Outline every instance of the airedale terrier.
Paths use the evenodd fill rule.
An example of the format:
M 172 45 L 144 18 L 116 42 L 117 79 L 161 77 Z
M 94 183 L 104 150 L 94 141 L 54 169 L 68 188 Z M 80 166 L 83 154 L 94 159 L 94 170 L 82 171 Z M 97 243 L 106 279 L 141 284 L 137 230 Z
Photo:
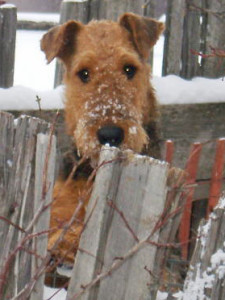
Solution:
M 41 42 L 41 49 L 45 52 L 48 64 L 56 57 L 62 61 L 65 67 L 65 74 L 64 79 L 66 90 L 65 117 L 68 134 L 73 137 L 76 149 L 76 157 L 86 158 L 87 163 L 82 170 L 77 172 L 75 180 L 70 179 L 65 186 L 65 179 L 60 179 L 56 184 L 54 193 L 55 199 L 52 206 L 51 225 L 52 231 L 49 238 L 49 250 L 54 249 L 53 254 L 59 257 L 65 256 L 65 262 L 72 262 L 77 248 L 85 212 L 85 204 L 80 211 L 76 221 L 70 227 L 63 241 L 59 242 L 57 247 L 52 248 L 63 229 L 63 224 L 69 220 L 77 206 L 79 197 L 86 188 L 87 172 L 81 172 L 85 168 L 89 169 L 96 167 L 101 146 L 107 144 L 124 149 L 131 149 L 138 153 L 146 153 L 152 156 L 156 156 L 154 145 L 157 139 L 155 124 L 157 117 L 157 105 L 154 91 L 150 82 L 150 68 L 147 62 L 151 49 L 155 44 L 164 28 L 163 24 L 153 19 L 139 16 L 132 13 L 124 13 L 117 22 L 109 21 L 92 21 L 86 25 L 72 20 L 62 25 L 55 27 L 45 34 Z M 83 200 L 86 204 L 88 199 Z

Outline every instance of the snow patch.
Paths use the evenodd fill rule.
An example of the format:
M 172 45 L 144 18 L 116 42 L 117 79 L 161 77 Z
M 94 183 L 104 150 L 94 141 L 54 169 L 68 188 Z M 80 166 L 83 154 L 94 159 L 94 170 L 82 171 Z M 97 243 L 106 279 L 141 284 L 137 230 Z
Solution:
M 214 270 L 218 275 L 219 279 L 223 279 L 225 275 L 225 253 L 222 249 L 218 249 L 216 253 L 213 254 L 211 258 L 211 262 L 212 270 Z
M 191 80 L 185 80 L 177 76 L 173 75 L 169 75 L 164 77 L 153 77 L 152 81 L 154 88 L 155 86 L 157 96 L 161 104 L 180 104 L 203 103 L 208 103 L 225 102 L 225 82 L 222 78 L 218 79 L 212 79 L 196 77 Z
M 218 202 L 218 204 L 217 204 L 215 209 L 225 209 L 225 197 L 221 197 Z
M 166 300 L 168 296 L 168 293 L 159 291 L 157 293 L 156 300 Z
M 67 293 L 65 289 L 60 289 L 62 290 L 58 289 L 52 288 L 45 286 L 44 289 L 44 295 L 43 300 L 46 300 L 50 298 L 53 300 L 66 300 L 66 297 Z
M 12 4 L 3 4 L 2 6 L 1 4 L 1 9 L 9 9 L 17 7 L 16 6 Z
M 17 17 L 18 20 L 21 21 L 25 21 L 42 22 L 50 22 L 59 23 L 60 15 L 57 13 L 38 13 L 22 12 L 18 12 Z
M 133 135 L 137 134 L 137 128 L 138 127 L 134 126 L 129 128 L 129 133 L 131 134 L 135 134 Z
M 8 111 L 13 110 L 20 110 L 18 111 L 27 110 L 39 110 L 39 106 L 37 100 L 37 95 L 40 100 L 40 105 L 41 109 L 59 109 L 64 107 L 63 103 L 64 101 L 64 87 L 60 86 L 53 90 L 49 91 L 36 91 L 32 89 L 20 86 L 17 86 L 7 89 L 0 88 L 0 110 L 4 110 Z

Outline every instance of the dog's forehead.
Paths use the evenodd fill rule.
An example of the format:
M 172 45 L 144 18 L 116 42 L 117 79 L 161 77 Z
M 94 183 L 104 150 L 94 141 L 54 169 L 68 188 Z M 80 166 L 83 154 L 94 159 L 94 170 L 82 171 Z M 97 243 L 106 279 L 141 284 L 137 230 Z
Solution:
M 133 50 L 133 46 L 130 39 L 130 35 L 128 31 L 123 27 L 119 23 L 111 21 L 92 21 L 83 27 L 83 30 L 81 30 L 77 38 L 77 43 L 78 51 L 91 50 L 95 50 L 99 52 L 108 50 L 113 48 L 113 49 L 121 47 Z

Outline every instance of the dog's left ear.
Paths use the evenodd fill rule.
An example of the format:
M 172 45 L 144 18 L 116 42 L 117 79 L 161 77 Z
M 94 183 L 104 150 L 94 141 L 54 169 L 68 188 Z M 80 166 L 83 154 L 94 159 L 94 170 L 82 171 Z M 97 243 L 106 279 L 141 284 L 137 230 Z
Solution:
M 130 32 L 132 41 L 136 48 L 139 54 L 145 59 L 147 59 L 150 53 L 150 49 L 154 46 L 160 35 L 163 32 L 164 28 L 164 24 L 153 19 L 152 18 L 142 17 L 132 13 L 126 13 L 122 15 L 121 15 L 119 19 L 119 24 L 124 27 Z
M 79 30 L 81 30 L 83 26 L 80 22 L 75 21 L 71 20 L 62 25 L 56 26 L 49 30 L 43 37 L 41 41 L 41 50 L 45 53 L 47 60 L 49 64 L 55 57 L 60 58 L 65 64 L 65 61 L 74 50 L 76 36 Z

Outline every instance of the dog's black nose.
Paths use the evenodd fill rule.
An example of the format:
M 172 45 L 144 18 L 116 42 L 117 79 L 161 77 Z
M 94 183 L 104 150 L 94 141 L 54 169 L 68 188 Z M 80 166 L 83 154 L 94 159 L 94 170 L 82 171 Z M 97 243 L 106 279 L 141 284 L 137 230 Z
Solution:
M 97 136 L 100 143 L 101 144 L 103 145 L 108 144 L 111 146 L 117 146 L 121 144 L 124 138 L 124 132 L 122 128 L 116 126 L 112 126 L 112 125 L 110 126 L 105 126 L 101 128 L 97 131 Z

